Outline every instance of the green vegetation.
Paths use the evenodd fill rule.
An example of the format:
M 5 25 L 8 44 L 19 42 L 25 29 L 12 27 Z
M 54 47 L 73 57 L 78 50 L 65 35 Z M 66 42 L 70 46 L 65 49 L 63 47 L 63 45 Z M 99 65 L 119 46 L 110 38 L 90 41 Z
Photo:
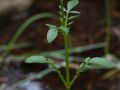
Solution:
M 49 18 L 53 17 L 53 15 L 49 13 L 40 13 L 35 15 L 34 15 L 29 18 L 25 21 L 23 23 L 18 29 L 9 42 L 6 49 L 5 50 L 7 54 L 11 51 L 12 48 L 14 48 L 15 44 L 16 41 L 25 30 L 27 30 L 28 26 L 32 24 L 34 22 L 40 19 Z
M 48 33 L 47 34 L 47 39 L 48 43 L 52 43 L 56 38 L 59 33 L 62 33 L 64 39 L 65 55 L 66 72 L 66 78 L 62 75 L 60 69 L 59 71 L 59 66 L 53 63 L 53 61 L 49 58 L 47 58 L 43 56 L 41 56 L 37 55 L 39 56 L 34 55 L 36 56 L 31 56 L 27 58 L 26 62 L 29 63 L 44 63 L 48 64 L 49 68 L 53 71 L 56 71 L 58 75 L 64 84 L 66 88 L 66 90 L 71 90 L 71 87 L 79 75 L 81 71 L 82 72 L 88 69 L 93 66 L 99 67 L 101 66 L 108 67 L 112 67 L 111 63 L 109 62 L 104 58 L 97 57 L 91 58 L 89 57 L 85 59 L 83 63 L 81 63 L 78 70 L 77 70 L 75 75 L 71 81 L 70 76 L 70 68 L 69 64 L 70 66 L 69 53 L 69 43 L 68 38 L 69 36 L 70 26 L 73 22 L 73 19 L 77 18 L 79 16 L 80 12 L 76 11 L 73 11 L 73 8 L 77 6 L 79 4 L 79 0 L 72 0 L 68 1 L 67 6 L 68 7 L 64 7 L 64 3 L 63 0 L 60 0 L 60 6 L 59 4 L 60 11 L 59 9 L 60 18 L 60 22 L 61 20 L 60 26 L 50 25 L 52 24 L 47 24 L 47 25 L 49 29 Z

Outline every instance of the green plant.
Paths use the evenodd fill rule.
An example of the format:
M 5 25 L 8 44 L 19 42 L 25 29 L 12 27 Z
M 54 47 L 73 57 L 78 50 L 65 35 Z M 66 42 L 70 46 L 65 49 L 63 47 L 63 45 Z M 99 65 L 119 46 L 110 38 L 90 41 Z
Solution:
M 25 30 L 27 30 L 28 26 L 32 24 L 34 22 L 40 19 L 48 18 L 52 18 L 54 16 L 52 14 L 48 13 L 40 13 L 35 15 L 34 15 L 29 18 L 23 22 L 23 24 L 18 28 L 16 32 L 11 39 L 8 44 L 6 50 L 5 48 L 5 53 L 7 54 L 12 50 L 10 49 L 14 48 L 15 44 L 16 41 Z
M 52 24 L 47 24 L 47 25 L 49 28 L 49 30 L 47 34 L 47 39 L 48 43 L 51 43 L 57 36 L 59 32 L 62 33 L 64 40 L 65 52 L 65 56 L 66 72 L 66 80 L 64 77 L 61 73 L 61 71 L 59 69 L 59 65 L 54 64 L 52 60 L 49 58 L 47 58 L 43 56 L 31 56 L 27 58 L 26 62 L 29 63 L 44 63 L 48 64 L 50 69 L 57 72 L 58 75 L 64 84 L 66 88 L 66 90 L 70 90 L 71 88 L 71 87 L 79 75 L 79 73 L 84 71 L 91 67 L 91 66 L 95 66 L 100 67 L 98 66 L 112 67 L 111 63 L 109 62 L 104 58 L 97 57 L 91 58 L 90 57 L 86 58 L 84 62 L 80 64 L 80 66 L 72 80 L 70 78 L 70 70 L 69 63 L 70 65 L 69 58 L 69 47 L 68 43 L 69 43 L 68 41 L 70 26 L 73 22 L 72 18 L 73 19 L 74 19 L 79 16 L 80 12 L 71 10 L 75 7 L 75 6 L 79 4 L 79 0 L 72 0 L 68 1 L 66 9 L 64 6 L 63 0 L 60 0 L 60 4 L 59 9 L 60 7 L 59 15 L 60 13 L 60 19 L 61 23 L 60 26 L 50 25 Z

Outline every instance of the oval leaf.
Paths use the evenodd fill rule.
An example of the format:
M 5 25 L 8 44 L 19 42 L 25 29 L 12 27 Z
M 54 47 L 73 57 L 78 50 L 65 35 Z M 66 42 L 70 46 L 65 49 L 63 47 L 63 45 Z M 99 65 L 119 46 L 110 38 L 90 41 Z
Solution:
M 74 7 L 78 5 L 79 1 L 80 0 L 72 0 L 68 2 L 67 5 L 67 10 L 69 11 L 74 8 Z
M 46 58 L 42 56 L 32 56 L 28 57 L 25 61 L 27 63 L 47 63 Z
M 92 65 L 97 65 L 107 67 L 113 67 L 113 65 L 108 61 L 104 58 L 97 57 L 90 59 L 87 63 L 87 64 Z
M 49 30 L 47 34 L 47 39 L 48 43 L 50 43 L 56 38 L 58 34 L 58 30 L 54 28 L 53 28 L 49 29 Z

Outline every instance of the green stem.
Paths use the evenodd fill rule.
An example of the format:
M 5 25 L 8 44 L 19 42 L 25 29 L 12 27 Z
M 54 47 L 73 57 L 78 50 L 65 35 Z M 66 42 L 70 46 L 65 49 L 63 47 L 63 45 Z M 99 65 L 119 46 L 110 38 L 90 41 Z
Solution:
M 110 5 L 110 1 L 109 0 L 105 0 L 106 12 L 106 22 L 107 26 L 106 35 L 107 33 L 106 38 L 106 44 L 105 53 L 106 55 L 109 54 L 110 43 L 111 37 L 111 18 Z
M 66 67 L 66 82 L 67 86 L 66 89 L 69 90 L 70 90 L 70 75 L 69 62 L 69 53 L 68 40 L 68 34 L 64 34 L 64 43 L 65 49 L 65 53 Z
M 61 71 L 59 71 L 58 67 L 56 67 L 53 63 L 49 62 L 47 63 L 50 64 L 55 70 L 60 78 L 64 84 L 66 86 L 67 86 L 64 78 L 62 74 L 61 75 Z
M 72 80 L 70 84 L 71 87 L 80 74 L 80 70 L 81 69 L 77 70 L 75 75 Z
M 70 90 L 70 87 L 67 87 L 66 90 Z
M 62 15 L 62 20 L 61 25 L 64 25 L 65 24 L 65 20 L 64 15 L 65 15 L 64 11 L 64 7 L 63 0 L 60 0 L 61 9 Z
M 66 67 L 66 90 L 70 90 L 70 73 L 69 60 L 69 45 L 68 47 L 69 42 L 68 37 L 68 33 L 65 32 L 63 35 L 64 35 L 64 41 L 65 53 Z M 64 17 L 65 13 L 64 12 L 64 7 L 63 0 L 60 0 L 61 8 L 62 16 L 62 20 L 61 25 L 66 28 L 69 28 L 67 27 L 68 23 L 68 19 Z M 68 18 L 68 13 L 66 15 Z M 63 29 L 63 31 L 64 31 L 64 30 Z
M 77 70 L 75 75 L 72 80 L 70 84 L 71 87 L 80 74 L 80 72 L 82 72 L 83 71 L 86 64 L 87 63 L 83 63 L 79 66 L 81 67 Z
M 65 25 L 66 29 L 68 25 L 68 12 L 66 15 Z

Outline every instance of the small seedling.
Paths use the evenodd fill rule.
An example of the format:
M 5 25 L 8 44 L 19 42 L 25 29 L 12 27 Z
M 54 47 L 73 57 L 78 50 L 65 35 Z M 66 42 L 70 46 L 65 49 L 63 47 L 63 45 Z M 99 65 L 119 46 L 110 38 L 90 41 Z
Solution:
M 88 69 L 92 66 L 97 66 L 112 67 L 111 63 L 110 63 L 104 58 L 97 57 L 93 58 L 88 57 L 88 59 L 87 57 L 83 63 L 81 63 L 81 64 L 78 70 L 77 70 L 75 75 L 71 81 L 70 76 L 70 68 L 69 63 L 70 65 L 69 58 L 69 45 L 68 40 L 70 28 L 70 26 L 73 22 L 73 18 L 74 19 L 80 15 L 80 12 L 76 11 L 73 11 L 73 8 L 79 4 L 79 0 L 72 0 L 68 1 L 67 6 L 68 7 L 64 7 L 64 5 L 63 0 L 60 0 L 59 10 L 60 18 L 61 23 L 60 26 L 50 25 L 52 24 L 47 24 L 47 25 L 49 29 L 47 35 L 47 39 L 48 43 L 50 43 L 54 41 L 59 33 L 62 33 L 64 39 L 65 53 L 66 72 L 66 80 L 64 77 L 61 73 L 61 71 L 60 71 L 58 66 L 52 62 L 52 60 L 43 56 L 32 56 L 27 58 L 26 62 L 29 63 L 45 63 L 49 65 L 49 69 L 50 68 L 54 71 L 56 71 L 58 75 L 64 84 L 66 88 L 66 90 L 70 90 L 71 88 L 71 87 L 77 78 L 80 72 L 82 72 Z

